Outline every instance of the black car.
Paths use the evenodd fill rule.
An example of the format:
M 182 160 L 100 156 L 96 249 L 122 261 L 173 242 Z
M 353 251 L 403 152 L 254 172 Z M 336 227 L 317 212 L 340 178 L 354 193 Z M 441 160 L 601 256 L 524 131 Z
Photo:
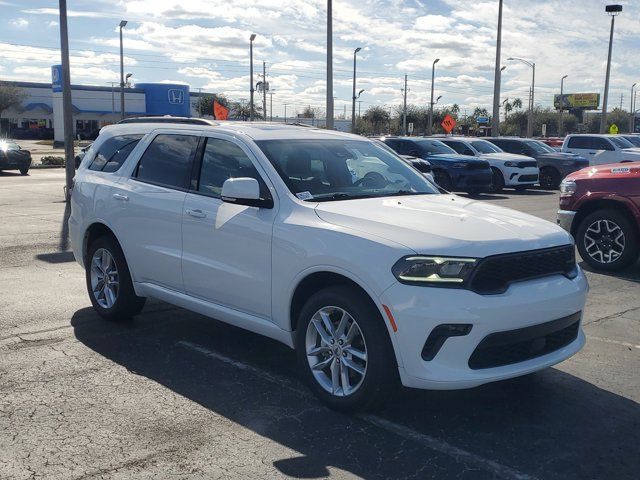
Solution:
M 557 151 L 539 140 L 521 138 L 505 137 L 499 137 L 495 138 L 489 137 L 486 139 L 508 153 L 517 154 L 528 156 L 536 159 L 539 170 L 540 170 L 539 179 L 540 186 L 544 188 L 558 188 L 561 182 L 568 174 L 589 166 L 589 160 L 579 155 Z
M 16 143 L 10 140 L 4 140 L 0 139 L 0 170 L 19 170 L 22 175 L 26 175 L 30 168 L 32 160 L 31 154 L 28 150 L 24 150 Z
M 485 192 L 491 190 L 492 174 L 488 161 L 457 154 L 454 150 L 437 140 L 419 137 L 384 137 L 380 139 L 401 155 L 416 157 L 428 161 L 431 165 L 432 172 L 436 183 L 442 188 L 449 191 Z

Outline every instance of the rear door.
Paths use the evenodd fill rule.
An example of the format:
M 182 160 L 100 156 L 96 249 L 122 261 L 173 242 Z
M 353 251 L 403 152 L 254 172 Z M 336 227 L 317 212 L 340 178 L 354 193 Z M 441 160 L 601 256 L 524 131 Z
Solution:
M 264 172 L 250 150 L 244 145 L 233 138 L 222 135 L 208 134 L 203 139 L 198 155 L 197 171 L 191 191 L 186 195 L 183 211 L 182 230 L 182 268 L 186 293 L 196 297 L 267 319 L 271 318 L 271 249 L 273 224 L 277 211 L 277 199 Z M 273 208 L 259 208 L 228 203 L 221 200 L 222 185 L 228 178 L 248 177 L 258 179 L 262 198 L 275 200 Z
M 182 243 L 182 211 L 192 172 L 193 160 L 199 139 L 199 131 L 182 130 L 160 130 L 153 133 L 131 176 L 116 184 L 112 191 L 113 217 L 112 222 L 121 242 L 135 281 L 150 283 L 177 291 L 184 291 L 181 269 Z

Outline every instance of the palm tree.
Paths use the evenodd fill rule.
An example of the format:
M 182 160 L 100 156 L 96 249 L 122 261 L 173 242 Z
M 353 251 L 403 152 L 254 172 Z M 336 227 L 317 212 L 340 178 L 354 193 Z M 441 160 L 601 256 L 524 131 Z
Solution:
M 516 110 L 516 111 L 521 108 L 522 108 L 522 101 L 520 98 L 516 98 L 513 102 L 512 105 Z

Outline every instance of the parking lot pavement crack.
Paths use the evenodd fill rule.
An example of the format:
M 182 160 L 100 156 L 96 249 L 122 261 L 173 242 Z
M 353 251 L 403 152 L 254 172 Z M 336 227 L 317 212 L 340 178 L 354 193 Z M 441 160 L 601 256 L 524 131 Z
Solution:
M 629 309 L 599 318 L 597 318 L 588 322 L 585 322 L 583 326 L 594 324 L 599 324 L 608 320 L 609 320 L 624 316 L 629 313 L 640 309 L 640 307 L 634 307 Z

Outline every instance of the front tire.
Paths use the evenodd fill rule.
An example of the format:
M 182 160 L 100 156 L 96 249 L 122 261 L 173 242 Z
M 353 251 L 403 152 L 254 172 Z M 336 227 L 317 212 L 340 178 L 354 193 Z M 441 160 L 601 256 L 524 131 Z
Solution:
M 504 188 L 505 184 L 503 175 L 501 171 L 495 167 L 491 167 L 492 173 L 492 181 L 490 191 L 493 193 L 497 193 L 501 192 Z
M 318 291 L 309 298 L 302 309 L 298 320 L 296 336 L 296 347 L 299 366 L 306 382 L 317 397 L 330 408 L 340 411 L 351 411 L 379 406 L 397 381 L 398 367 L 387 329 L 379 312 L 368 298 L 357 289 L 347 286 L 335 286 Z
M 539 182 L 541 187 L 547 189 L 556 189 L 559 187 L 561 180 L 561 176 L 559 171 L 552 167 L 545 167 L 540 170 L 539 178 Z
M 584 261 L 594 269 L 606 271 L 619 271 L 633 264 L 638 258 L 639 253 L 638 234 L 633 224 L 623 213 L 610 209 L 602 209 L 587 215 L 579 224 L 576 234 L 576 241 L 579 252 Z
M 136 296 L 129 271 L 123 252 L 115 239 L 110 236 L 102 236 L 88 246 L 87 261 L 85 268 L 87 290 L 91 301 L 94 308 L 101 317 L 111 321 L 118 321 L 127 320 L 141 311 L 147 298 Z
M 20 168 L 19 170 L 21 175 L 25 176 L 26 175 L 28 174 L 29 170 L 29 168 Z

